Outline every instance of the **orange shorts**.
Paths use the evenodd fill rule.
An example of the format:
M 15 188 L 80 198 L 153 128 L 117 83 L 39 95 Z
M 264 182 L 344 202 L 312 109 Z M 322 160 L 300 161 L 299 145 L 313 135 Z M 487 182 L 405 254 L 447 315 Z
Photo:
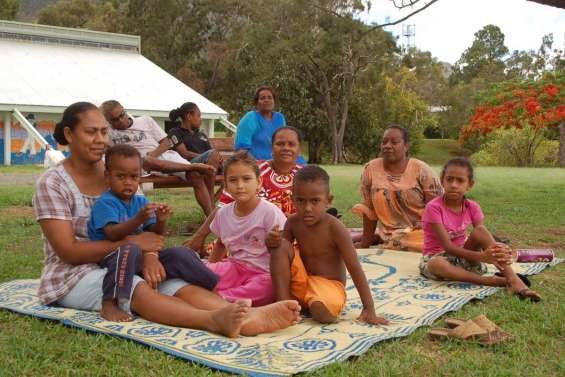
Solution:
M 345 287 L 340 281 L 332 280 L 320 276 L 312 275 L 308 275 L 299 253 L 299 249 L 294 246 L 294 257 L 291 266 L 291 281 L 290 290 L 292 295 L 300 302 L 301 306 L 309 308 L 311 303 L 317 301 L 321 302 L 329 311 L 333 315 L 338 317 L 345 305 L 346 298 Z

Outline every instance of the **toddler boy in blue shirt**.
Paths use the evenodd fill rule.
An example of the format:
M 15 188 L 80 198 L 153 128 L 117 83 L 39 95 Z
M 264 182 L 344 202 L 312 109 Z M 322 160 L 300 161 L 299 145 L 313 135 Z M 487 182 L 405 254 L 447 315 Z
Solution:
M 106 174 L 109 190 L 100 196 L 93 206 L 88 227 L 89 239 L 94 240 L 105 240 L 118 241 L 143 232 L 151 232 L 164 235 L 166 230 L 166 224 L 173 211 L 167 204 L 151 204 L 144 196 L 136 194 L 138 189 L 142 163 L 141 157 L 136 148 L 124 144 L 111 147 L 106 154 Z M 151 261 L 153 268 L 144 269 L 144 279 L 155 289 L 163 280 L 180 279 L 187 283 L 194 284 L 210 290 L 214 289 L 218 281 L 218 276 L 205 266 L 194 251 L 183 247 L 177 247 L 160 250 L 143 250 L 130 242 L 106 256 L 100 263 L 100 267 L 107 269 L 102 288 L 103 294 L 101 316 L 110 321 L 132 321 L 131 315 L 120 309 L 120 300 L 130 300 L 137 281 L 134 276 L 142 272 L 144 258 L 155 258 L 159 261 Z

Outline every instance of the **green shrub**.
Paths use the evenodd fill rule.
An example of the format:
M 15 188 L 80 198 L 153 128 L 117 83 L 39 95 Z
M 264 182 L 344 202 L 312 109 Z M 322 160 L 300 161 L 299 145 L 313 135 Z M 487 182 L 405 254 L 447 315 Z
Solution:
M 555 140 L 550 140 L 544 137 L 543 133 L 534 131 L 531 127 L 526 127 L 522 129 L 501 129 L 492 133 L 481 146 L 479 151 L 472 156 L 473 163 L 482 166 L 557 166 L 557 154 L 559 143 Z

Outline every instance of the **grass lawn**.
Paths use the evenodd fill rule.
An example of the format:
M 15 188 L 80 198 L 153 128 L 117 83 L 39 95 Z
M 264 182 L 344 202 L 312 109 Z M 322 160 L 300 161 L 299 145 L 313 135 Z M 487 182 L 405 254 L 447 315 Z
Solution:
M 471 152 L 463 148 L 460 145 L 456 140 L 448 139 L 422 139 L 420 142 L 420 150 L 415 156 L 415 157 L 432 165 L 441 165 L 448 161 L 451 158 L 455 156 L 469 156 Z
M 363 356 L 334 364 L 310 374 L 318 376 L 425 376 L 448 375 L 487 376 L 565 376 L 565 263 L 532 278 L 534 286 L 545 298 L 540 304 L 525 303 L 501 291 L 487 299 L 466 305 L 455 317 L 470 317 L 483 313 L 517 337 L 514 342 L 489 348 L 457 342 L 432 342 L 425 338 L 426 327 L 408 337 L 379 343 Z M 207 376 L 223 374 L 176 358 L 129 341 L 67 328 L 59 324 L 0 311 L 0 376 L 49 376 L 72 375 L 109 376 Z M 511 238 L 513 246 L 550 247 L 556 249 L 561 257 L 565 257 L 565 169 L 485 168 L 478 168 L 476 174 L 477 185 L 468 195 L 480 203 L 485 213 L 487 226 L 498 234 Z M 0 235 L 0 282 L 16 279 L 39 277 L 43 261 L 39 228 L 34 220 L 31 205 L 32 187 L 0 187 L 0 226 L 3 230 Z M 361 221 L 348 212 L 359 199 L 358 182 L 362 167 L 357 165 L 329 166 L 336 206 L 343 214 L 343 221 L 349 226 L 361 226 Z M 148 196 L 155 201 L 165 201 L 173 206 L 175 212 L 169 244 L 179 243 L 183 238 L 176 236 L 176 230 L 186 224 L 201 221 L 202 217 L 190 191 L 182 189 L 152 191 Z
M 0 174 L 9 174 L 28 173 L 32 173 L 39 174 L 43 172 L 45 170 L 42 165 L 33 165 L 29 164 L 27 165 L 16 165 L 8 166 L 0 165 Z

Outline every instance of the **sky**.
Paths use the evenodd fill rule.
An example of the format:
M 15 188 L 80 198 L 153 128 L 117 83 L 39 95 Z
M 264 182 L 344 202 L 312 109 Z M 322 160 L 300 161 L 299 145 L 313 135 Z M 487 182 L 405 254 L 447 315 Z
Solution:
M 403 23 L 415 25 L 415 44 L 418 49 L 429 51 L 440 61 L 455 63 L 466 49 L 471 46 L 476 32 L 488 24 L 493 24 L 500 27 L 505 36 L 505 43 L 511 52 L 515 50 L 537 50 L 541 44 L 542 36 L 552 32 L 554 36 L 553 48 L 565 49 L 565 10 L 524 0 L 439 0 L 428 8 L 408 19 Z M 369 13 L 365 12 L 361 17 L 368 22 L 386 23 L 386 16 L 390 17 L 391 22 L 403 17 L 411 12 L 410 8 L 400 12 L 390 0 L 372 0 L 372 6 Z M 397 36 L 402 35 L 402 26 L 399 24 L 385 29 Z M 397 4 L 402 0 L 396 0 Z

